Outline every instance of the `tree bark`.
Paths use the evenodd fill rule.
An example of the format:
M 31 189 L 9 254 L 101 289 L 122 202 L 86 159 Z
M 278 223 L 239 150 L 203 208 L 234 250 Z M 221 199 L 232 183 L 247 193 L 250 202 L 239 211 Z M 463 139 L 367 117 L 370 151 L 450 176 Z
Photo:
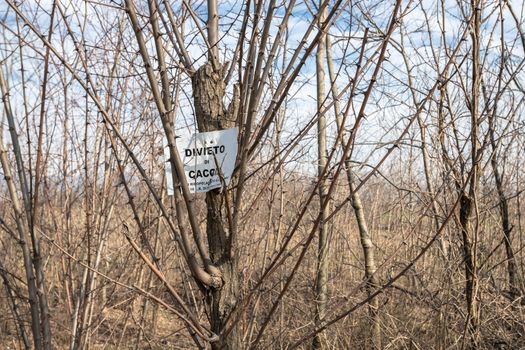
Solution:
M 476 225 L 474 225 L 475 215 L 475 211 L 477 207 L 477 197 L 479 181 L 479 173 L 480 149 L 478 140 L 479 128 L 479 99 L 481 78 L 480 61 L 480 45 L 481 3 L 476 0 L 471 1 L 471 8 L 474 18 L 473 25 L 473 29 L 471 33 L 472 45 L 472 77 L 470 103 L 469 107 L 471 116 L 470 124 L 471 152 L 471 168 L 468 189 L 463 189 L 460 194 L 460 221 L 463 243 L 464 261 L 466 281 L 465 282 L 465 292 L 467 304 L 466 337 L 467 336 L 468 348 L 476 350 L 479 346 L 479 333 L 480 317 L 478 275 L 477 250 L 478 233 Z
M 328 280 L 329 246 L 331 238 L 330 226 L 327 222 L 327 213 L 328 209 L 323 204 L 327 199 L 327 189 L 326 178 L 322 179 L 327 163 L 326 120 L 324 102 L 326 100 L 325 71 L 325 62 L 326 34 L 323 33 L 319 41 L 316 56 L 317 98 L 317 105 L 318 119 L 317 126 L 318 158 L 319 196 L 321 221 L 319 225 L 319 233 L 315 295 L 316 301 L 315 320 L 318 324 L 324 320 L 326 313 L 326 307 L 328 295 Z M 314 349 L 322 349 L 327 347 L 326 340 L 326 334 L 322 332 L 314 337 L 312 345 Z M 326 17 L 326 5 L 318 17 L 319 27 L 320 29 Z
M 372 238 L 368 229 L 363 207 L 359 194 L 356 191 L 356 182 L 355 175 L 352 168 L 351 159 L 345 159 L 346 174 L 348 182 L 352 205 L 358 226 L 361 244 L 363 251 L 365 266 L 366 289 L 368 296 L 372 295 L 379 286 L 379 280 L 375 274 L 376 268 L 374 249 Z M 341 147 L 344 148 L 348 141 L 344 128 L 342 114 L 338 98 L 339 92 L 336 83 L 335 70 L 333 66 L 333 62 L 331 50 L 331 41 L 329 36 L 327 36 L 327 56 L 328 68 L 331 84 L 331 91 L 334 102 L 334 111 L 338 128 L 341 133 Z M 370 319 L 369 337 L 367 347 L 378 350 L 382 348 L 381 330 L 378 310 L 379 308 L 379 299 L 376 297 L 370 300 L 368 304 Z
M 210 256 L 213 265 L 221 270 L 223 283 L 220 288 L 210 288 L 206 300 L 208 308 L 208 315 L 212 330 L 216 334 L 220 334 L 224 327 L 226 320 L 237 301 L 239 296 L 239 282 L 237 272 L 237 258 L 232 254 L 231 229 L 228 218 L 226 194 L 224 189 L 216 189 L 206 193 L 207 216 L 206 227 Z M 230 116 L 223 103 L 225 91 L 224 76 L 224 70 L 222 66 L 217 69 L 209 62 L 197 70 L 192 79 L 194 103 L 199 131 L 204 132 L 233 127 L 235 123 L 235 116 Z M 212 349 L 240 349 L 240 335 L 234 328 L 231 333 L 224 339 L 212 344 Z
M 16 125 L 9 98 L 9 88 L 3 74 L 2 65 L 0 65 L 0 91 L 2 95 L 2 100 L 7 118 L 18 172 L 23 205 L 20 203 L 6 150 L 3 145 L 3 128 L 0 126 L 0 159 L 11 200 L 22 250 L 28 290 L 33 338 L 35 349 L 51 349 L 51 334 L 49 322 L 49 311 L 47 303 L 47 295 L 45 287 L 43 268 L 41 262 L 40 247 L 38 238 L 32 234 L 29 223 L 32 223 L 30 199 L 23 163 L 22 154 L 16 130 Z M 29 247 L 29 237 L 31 241 L 33 249 L 32 257 Z
M 360 197 L 356 190 L 356 180 L 352 165 L 351 159 L 345 159 L 346 175 L 350 192 L 350 199 L 357 223 L 365 265 L 366 289 L 368 296 L 372 295 L 379 286 L 379 281 L 375 273 L 377 268 L 375 262 L 374 245 L 372 241 L 372 237 L 369 233 L 362 202 Z M 332 56 L 330 36 L 326 36 L 326 47 L 328 67 L 328 72 L 330 76 L 330 80 L 332 96 L 334 100 L 334 109 L 338 131 L 341 132 L 341 147 L 344 148 L 348 141 L 344 128 L 341 107 L 339 103 L 339 89 L 337 88 L 335 72 Z M 379 300 L 376 296 L 368 302 L 368 310 L 370 317 L 370 328 L 368 334 L 367 347 L 374 349 L 381 349 L 381 325 L 379 319 Z

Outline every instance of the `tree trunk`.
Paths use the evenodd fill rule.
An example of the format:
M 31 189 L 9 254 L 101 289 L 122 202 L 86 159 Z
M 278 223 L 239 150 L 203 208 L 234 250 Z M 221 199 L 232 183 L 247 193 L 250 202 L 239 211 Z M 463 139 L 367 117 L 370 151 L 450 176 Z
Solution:
M 475 241 L 474 236 L 474 232 L 471 221 L 473 212 L 472 203 L 472 199 L 467 193 L 462 193 L 460 203 L 460 220 L 463 243 L 464 262 L 466 278 L 465 285 L 465 293 L 467 304 L 467 322 L 466 327 L 469 345 L 469 348 L 475 349 L 478 345 L 479 309 L 477 296 L 478 292 L 478 285 Z
M 507 267 L 509 291 L 511 298 L 515 299 L 521 294 L 519 281 L 511 239 L 512 226 L 510 222 L 508 205 L 508 201 L 503 190 L 503 181 L 497 167 L 497 162 L 494 148 L 494 155 L 492 158 L 491 163 L 495 179 L 499 200 L 499 204 L 500 214 L 502 221 L 505 248 L 507 257 Z
M 492 155 L 490 161 L 499 201 L 498 201 L 500 216 L 502 221 L 503 237 L 507 258 L 507 267 L 509 294 L 511 299 L 515 299 L 521 295 L 521 289 L 519 277 L 517 270 L 515 258 L 513 250 L 511 237 L 513 226 L 510 222 L 508 201 L 505 195 L 503 179 L 505 174 L 500 173 L 498 166 L 498 149 L 499 144 L 496 140 L 495 132 L 496 126 L 496 122 L 497 102 L 494 107 L 493 113 L 489 114 L 489 126 L 488 130 L 492 149 Z
M 222 274 L 222 288 L 211 288 L 207 296 L 208 315 L 214 334 L 220 334 L 224 327 L 226 320 L 237 301 L 239 296 L 239 284 L 237 272 L 237 260 L 231 250 L 231 229 L 227 215 L 227 209 L 226 194 L 223 189 L 216 189 L 206 193 L 207 217 L 207 233 L 211 262 L 215 266 L 219 268 Z M 192 79 L 194 102 L 199 132 L 204 132 L 233 127 L 235 123 L 235 117 L 228 114 L 223 102 L 225 90 L 223 66 L 216 70 L 209 61 L 197 70 Z M 229 335 L 218 343 L 211 344 L 213 349 L 240 349 L 240 335 L 234 328 Z
M 479 345 L 480 308 L 478 300 L 479 296 L 478 275 L 477 252 L 478 230 L 474 223 L 475 217 L 475 210 L 477 206 L 477 196 L 479 181 L 479 174 L 480 168 L 479 164 L 481 151 L 479 145 L 478 139 L 479 131 L 479 117 L 478 113 L 481 77 L 480 62 L 480 44 L 481 4 L 476 0 L 471 1 L 471 10 L 474 16 L 473 29 L 471 33 L 472 45 L 472 70 L 471 101 L 469 106 L 471 117 L 470 123 L 471 153 L 471 168 L 468 189 L 463 189 L 460 194 L 460 222 L 463 241 L 464 260 L 466 281 L 465 282 L 465 292 L 467 304 L 467 311 L 466 332 L 469 349 L 477 349 Z
M 23 165 L 22 154 L 16 130 L 16 125 L 9 98 L 9 88 L 3 74 L 3 68 L 0 64 L 0 90 L 5 113 L 7 117 L 18 172 L 23 205 L 19 201 L 18 195 L 7 154 L 7 150 L 3 147 L 3 127 L 0 125 L 0 160 L 8 188 L 19 236 L 19 243 L 22 249 L 31 315 L 31 324 L 35 349 L 51 349 L 51 336 L 49 322 L 49 311 L 47 305 L 47 296 L 44 283 L 38 239 L 31 232 L 29 224 L 32 220 L 31 213 L 30 197 Z M 32 256 L 29 247 L 28 239 L 31 239 L 33 250 Z
M 356 182 L 355 175 L 352 168 L 351 159 L 345 159 L 346 172 L 351 198 L 351 202 L 358 226 L 361 245 L 363 249 L 365 268 L 366 288 L 368 296 L 372 295 L 379 286 L 379 282 L 377 276 L 375 275 L 376 267 L 374 249 L 372 238 L 368 230 L 367 224 L 361 200 L 359 195 L 356 191 Z M 343 149 L 348 141 L 344 128 L 341 110 L 338 98 L 339 92 L 336 83 L 335 70 L 333 66 L 333 62 L 331 50 L 331 41 L 329 36 L 327 36 L 327 56 L 328 68 L 331 84 L 331 91 L 334 102 L 334 109 L 338 131 L 342 133 L 341 140 L 341 146 Z M 370 300 L 368 304 L 370 319 L 370 328 L 368 333 L 367 348 L 376 349 L 382 349 L 381 342 L 382 344 L 379 314 L 379 303 L 378 296 Z
M 327 222 L 327 213 L 328 209 L 323 204 L 327 199 L 327 189 L 326 178 L 323 178 L 327 164 L 326 120 L 324 102 L 326 98 L 325 73 L 325 58 L 326 34 L 323 34 L 319 41 L 316 55 L 317 89 L 317 101 L 318 121 L 317 125 L 318 159 L 319 194 L 321 222 L 319 225 L 319 233 L 315 295 L 316 301 L 315 320 L 318 324 L 324 320 L 326 313 L 326 307 L 328 295 L 328 273 L 330 234 L 330 226 Z M 322 349 L 327 347 L 326 340 L 326 334 L 322 332 L 314 337 L 312 344 L 314 349 Z M 322 11 L 319 16 L 319 27 L 321 27 L 326 15 L 326 7 L 323 7 Z

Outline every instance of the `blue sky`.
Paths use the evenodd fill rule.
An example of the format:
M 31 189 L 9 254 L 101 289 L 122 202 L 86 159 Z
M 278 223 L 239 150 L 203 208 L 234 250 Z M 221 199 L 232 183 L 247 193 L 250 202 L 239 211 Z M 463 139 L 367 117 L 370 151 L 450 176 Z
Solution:
M 414 110 L 406 85 L 406 67 L 401 55 L 406 54 L 411 67 L 415 86 L 420 90 L 420 99 L 434 82 L 437 75 L 433 57 L 438 57 L 438 64 L 444 64 L 446 57 L 440 34 L 440 10 L 434 1 L 404 2 L 402 7 L 411 6 L 402 23 L 404 48 L 402 52 L 394 47 L 401 42 L 401 33 L 398 27 L 393 36 L 394 42 L 388 50 L 384 70 L 380 72 L 377 88 L 366 110 L 368 116 L 358 136 L 357 157 L 369 160 L 372 153 L 380 154 L 374 148 L 366 145 L 394 140 L 403 122 Z M 333 50 L 336 65 L 345 64 L 339 83 L 341 88 L 348 82 L 354 71 L 364 27 L 369 26 L 371 42 L 367 48 L 365 58 L 373 54 L 379 43 L 378 39 L 381 33 L 375 29 L 374 24 L 384 31 L 393 6 L 393 2 L 382 2 L 378 7 L 375 2 L 362 1 L 352 4 L 353 18 L 347 10 L 338 19 L 330 31 L 333 36 L 334 45 Z M 118 32 L 119 18 L 126 28 L 127 22 L 123 12 L 112 7 L 76 0 L 61 2 L 76 33 L 80 35 L 80 26 L 85 25 L 85 38 L 89 46 L 88 60 L 93 70 L 92 74 L 98 75 L 102 84 L 108 71 L 104 59 L 111 59 L 111 50 L 116 48 L 116 43 L 103 34 L 109 31 L 114 39 Z M 314 115 L 316 110 L 315 63 L 313 55 L 307 61 L 289 95 L 287 122 L 283 134 L 283 144 L 308 122 Z M 244 2 L 234 1 L 220 1 L 220 19 L 221 41 L 219 45 L 222 59 L 230 59 L 238 37 L 243 15 L 237 16 Z M 24 27 L 23 32 L 31 46 L 24 47 L 28 91 L 31 106 L 36 106 L 38 102 L 43 47 L 40 41 Z M 134 54 L 136 46 L 132 35 L 128 30 L 125 34 L 125 45 L 122 49 L 126 58 L 120 63 L 117 71 L 119 76 L 130 75 L 128 91 L 138 87 L 145 82 L 140 59 Z M 303 2 L 299 1 L 293 12 L 287 34 L 289 51 L 296 47 L 312 20 L 312 16 Z M 489 58 L 499 52 L 499 27 L 492 36 L 488 34 L 497 22 L 496 3 L 488 5 L 484 12 L 485 20 L 483 25 L 482 46 L 490 50 L 481 52 Z M 453 47 L 457 42 L 465 25 L 456 1 L 445 1 L 446 44 Z M 25 1 L 22 9 L 43 32 L 47 31 L 52 0 L 38 1 Z M 186 19 L 185 34 L 187 48 L 197 67 L 205 61 L 203 41 L 191 19 Z M 7 9 L 7 5 L 4 1 L 0 6 L 0 14 L 8 12 L 2 27 L 2 33 L 7 40 L 1 48 L 0 58 L 16 49 L 17 43 L 10 31 L 16 29 L 13 12 Z M 80 67 L 73 43 L 65 34 L 63 22 L 59 22 L 52 44 L 72 63 Z M 178 127 L 185 128 L 194 125 L 191 107 L 191 96 L 183 94 L 189 92 L 189 79 L 183 75 Z M 524 55 L 522 44 L 517 38 L 516 25 L 506 9 L 504 27 L 509 53 L 518 59 Z M 315 127 L 296 150 L 301 154 L 307 149 L 315 149 Z M 128 122 L 122 124 L 125 131 L 132 130 L 135 126 L 140 108 L 129 108 Z M 10 84 L 17 88 L 12 97 L 14 101 L 20 101 L 19 71 L 13 69 Z M 204 28 L 206 1 L 191 2 Z M 315 162 L 315 152 L 307 152 L 300 158 L 306 169 L 313 169 Z M 284 8 L 279 6 L 270 34 L 275 36 Z M 52 71 L 53 82 L 51 89 L 59 89 L 60 69 Z M 516 13 L 523 19 L 523 4 L 519 1 L 510 1 Z M 283 57 L 281 51 L 276 61 L 271 63 L 277 75 Z M 365 88 L 373 64 L 363 76 L 360 87 Z M 181 15 L 180 2 L 173 2 L 173 9 L 176 15 Z M 330 134 L 334 135 L 335 127 L 331 113 L 329 119 Z M 72 115 L 82 116 L 82 107 L 80 103 Z M 20 103 L 15 103 L 17 115 L 23 114 Z M 78 86 L 71 91 L 80 96 L 84 95 Z M 362 11 L 370 11 L 371 18 L 367 20 Z M 354 109 L 359 107 L 360 97 L 356 96 Z M 469 44 L 465 42 L 463 54 L 468 52 Z M 16 66 L 20 62 L 15 58 L 9 60 Z M 49 106 L 59 108 L 60 100 Z M 83 100 L 75 96 L 73 102 Z M 434 50 L 429 46 L 432 38 Z M 287 52 L 287 59 L 291 58 L 291 52 Z M 82 121 L 75 127 L 81 129 Z M 263 109 L 268 100 L 262 103 Z M 138 14 L 145 10 L 141 7 Z

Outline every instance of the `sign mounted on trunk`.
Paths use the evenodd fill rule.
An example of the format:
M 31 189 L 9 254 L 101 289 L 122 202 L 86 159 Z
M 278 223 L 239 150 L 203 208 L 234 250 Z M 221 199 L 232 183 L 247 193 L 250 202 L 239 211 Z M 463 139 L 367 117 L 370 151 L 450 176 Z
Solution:
M 184 170 L 189 187 L 190 192 L 194 193 L 199 192 L 206 192 L 229 184 L 235 166 L 235 162 L 237 154 L 237 139 L 238 129 L 235 128 L 216 131 L 199 133 L 194 134 L 189 137 L 185 137 L 177 138 L 177 148 L 184 167 Z M 173 187 L 171 173 L 171 167 L 167 166 L 166 171 L 168 194 L 173 194 Z M 165 159 L 169 159 L 169 152 L 165 146 L 168 155 Z

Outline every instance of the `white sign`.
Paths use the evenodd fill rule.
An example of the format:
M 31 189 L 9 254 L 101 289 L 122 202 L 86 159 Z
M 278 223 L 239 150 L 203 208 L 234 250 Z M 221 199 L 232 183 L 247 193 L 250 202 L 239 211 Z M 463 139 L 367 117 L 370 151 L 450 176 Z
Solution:
M 235 166 L 235 162 L 237 154 L 237 139 L 238 129 L 235 128 L 216 131 L 192 134 L 189 138 L 177 138 L 177 148 L 184 167 L 184 170 L 189 187 L 190 192 L 205 192 L 222 187 L 223 182 L 226 186 L 229 184 Z M 166 166 L 167 187 L 168 195 L 172 195 L 174 190 L 172 181 L 171 166 Z M 169 150 L 165 146 L 165 151 L 166 159 L 169 159 Z

